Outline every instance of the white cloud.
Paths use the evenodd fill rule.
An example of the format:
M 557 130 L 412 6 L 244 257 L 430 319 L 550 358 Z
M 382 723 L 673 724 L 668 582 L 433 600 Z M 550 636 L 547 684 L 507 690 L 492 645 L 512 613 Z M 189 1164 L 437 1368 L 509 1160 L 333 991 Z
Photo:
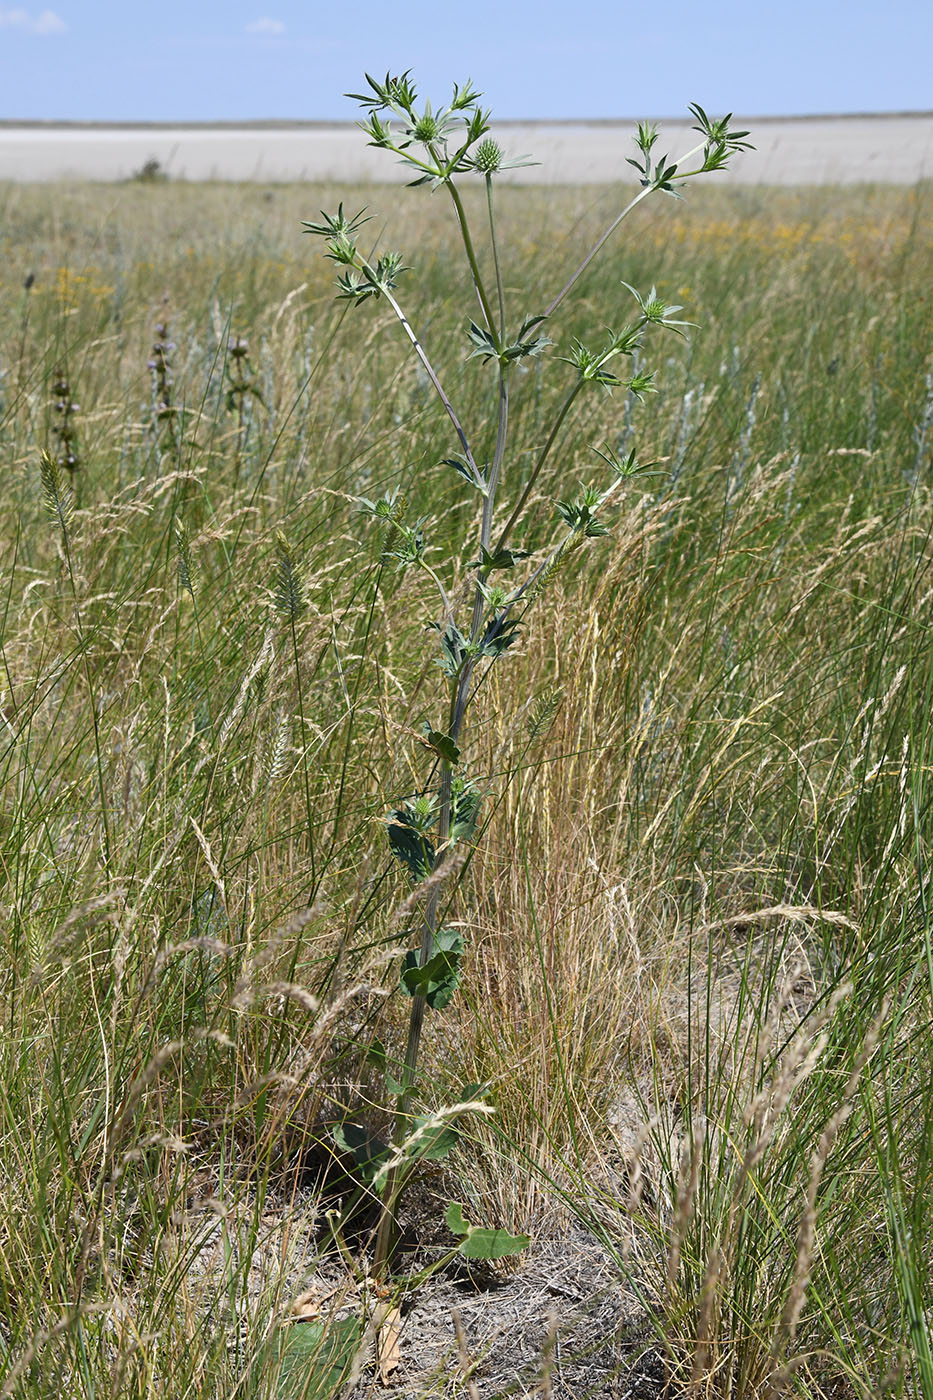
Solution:
M 283 34 L 286 28 L 285 24 L 280 20 L 264 16 L 246 25 L 245 32 L 251 34 L 274 36 Z
M 60 16 L 52 10 L 43 10 L 36 19 L 34 26 L 34 32 L 41 35 L 57 34 L 67 31 L 67 26 Z
M 66 32 L 68 27 L 62 18 L 52 10 L 43 10 L 34 18 L 30 12 L 22 8 L 4 9 L 0 10 L 0 29 L 5 27 L 19 29 L 25 32 L 43 36 Z

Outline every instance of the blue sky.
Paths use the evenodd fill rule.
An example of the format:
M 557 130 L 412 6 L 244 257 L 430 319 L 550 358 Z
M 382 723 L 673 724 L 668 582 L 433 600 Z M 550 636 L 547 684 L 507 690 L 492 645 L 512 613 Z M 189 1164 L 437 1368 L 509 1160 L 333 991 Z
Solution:
M 640 5 L 618 0 L 578 0 L 568 5 L 545 0 L 467 0 L 416 4 L 369 0 L 327 5 L 288 0 L 51 0 L 51 7 L 0 0 L 0 118 L 192 120 L 264 118 L 355 119 L 355 108 L 340 95 L 361 86 L 364 69 L 379 74 L 411 67 L 423 93 L 442 99 L 452 80 L 472 77 L 499 118 L 624 117 L 678 115 L 694 100 L 711 110 L 757 115 L 933 108 L 933 5 L 927 0 L 804 0 L 692 3 L 656 0 Z

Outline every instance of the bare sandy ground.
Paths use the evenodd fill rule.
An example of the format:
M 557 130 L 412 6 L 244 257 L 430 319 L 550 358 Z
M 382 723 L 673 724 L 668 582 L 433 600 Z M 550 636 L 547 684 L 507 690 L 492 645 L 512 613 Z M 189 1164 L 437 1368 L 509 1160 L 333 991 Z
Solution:
M 140 125 L 136 126 L 31 124 L 0 123 L 0 179 L 35 182 L 63 179 L 124 180 L 151 158 L 172 176 L 191 180 L 332 181 L 351 183 L 405 178 L 399 166 L 383 152 L 369 148 L 361 131 L 351 124 Z M 917 114 L 741 119 L 740 125 L 750 127 L 756 151 L 736 158 L 733 170 L 716 178 L 746 183 L 807 184 L 863 182 L 911 183 L 933 176 L 933 113 Z M 631 136 L 635 124 L 627 122 L 501 123 L 495 132 L 508 154 L 534 156 L 540 165 L 511 172 L 505 177 L 520 183 L 603 183 L 636 178 L 624 158 L 632 153 Z M 685 120 L 662 122 L 662 141 L 656 149 L 677 158 L 698 140 Z

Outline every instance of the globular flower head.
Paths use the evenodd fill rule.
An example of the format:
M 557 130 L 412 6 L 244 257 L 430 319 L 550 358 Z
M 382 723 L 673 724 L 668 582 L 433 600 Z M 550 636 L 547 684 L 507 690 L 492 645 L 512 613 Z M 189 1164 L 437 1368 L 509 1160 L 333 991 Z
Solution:
M 491 138 L 485 138 L 474 151 L 474 164 L 477 171 L 483 174 L 491 174 L 496 172 L 502 167 L 503 159 L 503 152 L 498 143 Z

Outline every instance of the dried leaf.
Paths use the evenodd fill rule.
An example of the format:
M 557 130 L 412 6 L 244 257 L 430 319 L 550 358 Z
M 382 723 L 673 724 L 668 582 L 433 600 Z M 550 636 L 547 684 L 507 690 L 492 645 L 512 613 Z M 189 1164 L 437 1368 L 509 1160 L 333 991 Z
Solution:
M 336 1287 L 325 1288 L 322 1284 L 317 1284 L 300 1294 L 293 1302 L 289 1311 L 292 1319 L 297 1322 L 303 1322 L 313 1320 L 319 1316 L 323 1304 L 332 1297 L 337 1291 Z
M 376 1363 L 380 1380 L 383 1385 L 389 1385 L 391 1374 L 400 1366 L 401 1356 L 399 1342 L 401 1330 L 401 1313 L 399 1307 L 388 1302 L 376 1304 L 374 1315 L 374 1323 L 376 1331 Z

